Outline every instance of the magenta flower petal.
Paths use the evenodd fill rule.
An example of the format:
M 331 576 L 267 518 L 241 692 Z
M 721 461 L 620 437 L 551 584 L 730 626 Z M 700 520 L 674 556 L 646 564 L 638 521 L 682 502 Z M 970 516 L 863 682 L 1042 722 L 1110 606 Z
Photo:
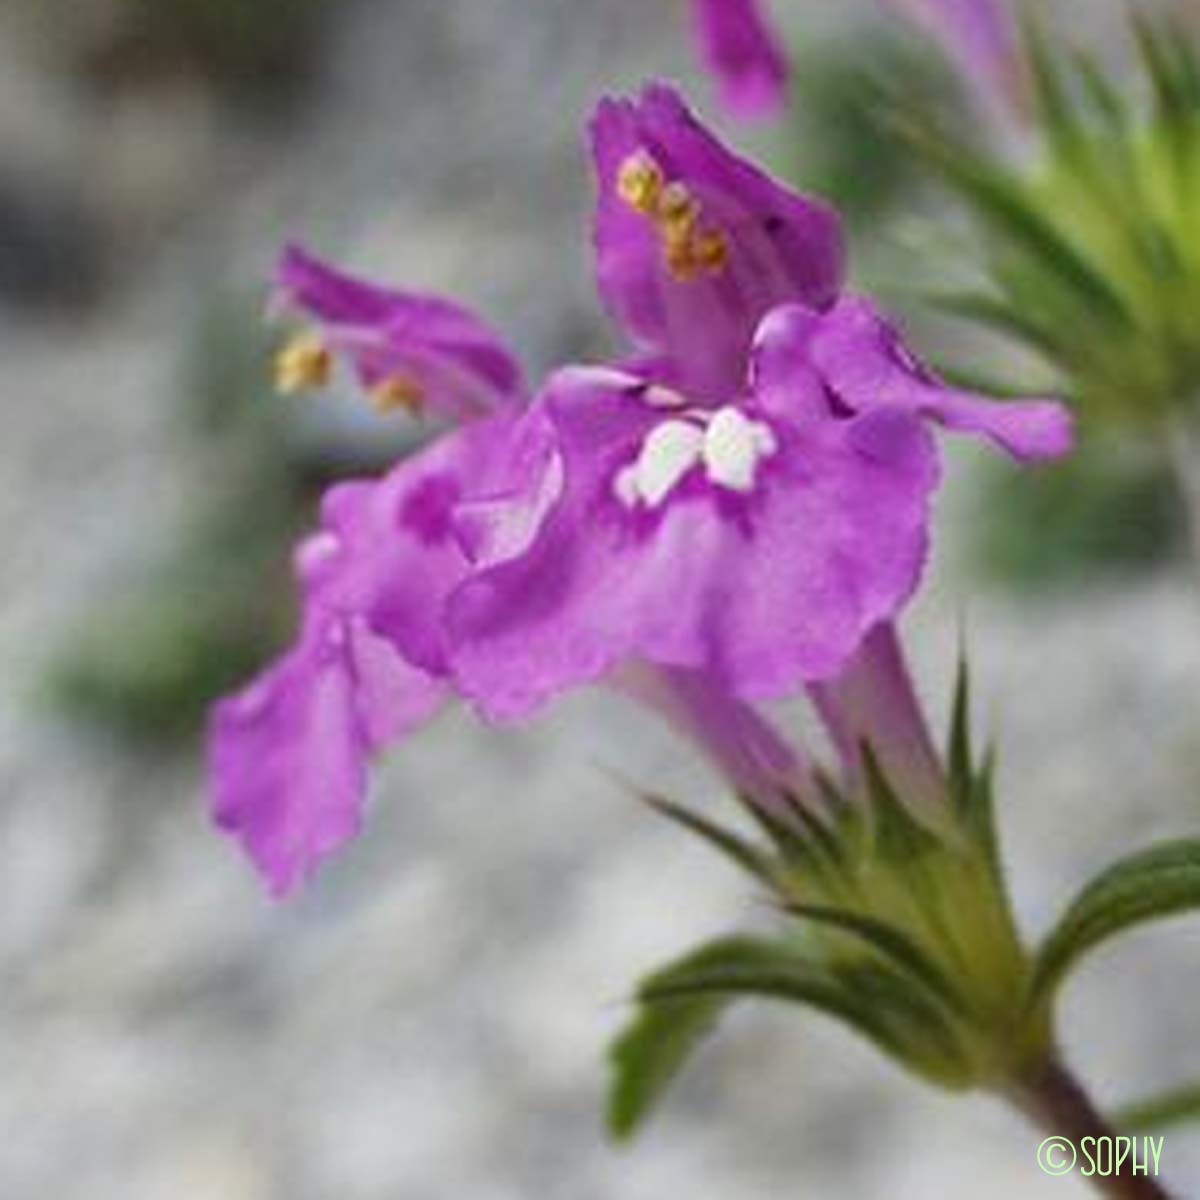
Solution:
M 445 637 L 441 620 L 441 601 L 470 569 L 471 561 L 458 526 L 458 508 L 470 499 L 508 493 L 511 488 L 507 473 L 515 419 L 502 416 L 469 424 L 440 439 L 418 455 L 402 462 L 379 481 L 357 481 L 335 485 L 327 492 L 322 505 L 323 534 L 316 539 L 327 548 L 325 558 L 309 553 L 313 565 L 304 578 L 308 591 L 326 605 L 364 616 L 372 628 L 389 638 L 408 662 L 438 676 L 448 671 Z
M 1047 399 L 999 401 L 945 385 L 906 348 L 896 328 L 864 297 L 846 297 L 825 314 L 807 313 L 797 308 L 772 315 L 772 320 L 788 325 L 796 337 L 807 328 L 809 358 L 828 388 L 835 404 L 848 412 L 860 413 L 881 408 L 902 409 L 934 420 L 951 430 L 984 435 L 1019 460 L 1051 459 L 1068 453 L 1074 444 L 1073 424 L 1069 411 L 1059 402 Z
M 851 789 L 861 784 L 863 774 L 862 747 L 868 744 L 885 777 L 911 809 L 930 820 L 937 820 L 949 803 L 949 785 L 906 665 L 895 624 L 886 621 L 870 631 L 843 671 L 837 677 L 810 686 L 810 694 L 833 739 Z
M 446 694 L 447 653 L 440 613 L 445 597 L 461 582 L 472 565 L 460 546 L 452 515 L 459 497 L 489 481 L 504 454 L 511 421 L 500 417 L 469 425 L 398 466 L 380 481 L 337 484 L 325 497 L 322 530 L 303 541 L 296 554 L 296 569 L 305 597 L 299 641 L 245 691 L 216 705 L 209 732 L 214 817 L 220 826 L 239 837 L 276 894 L 286 892 L 331 851 L 358 831 L 363 803 L 365 766 L 375 753 L 430 718 Z
M 871 413 L 856 421 L 789 422 L 756 409 L 753 397 L 713 413 L 667 414 L 646 401 L 647 384 L 609 371 L 574 370 L 553 379 L 543 400 L 559 431 L 563 491 L 526 554 L 471 576 L 453 596 L 450 611 L 458 684 L 493 718 L 523 716 L 561 690 L 596 679 L 628 658 L 705 671 L 721 686 L 745 699 L 793 692 L 800 682 L 837 673 L 869 627 L 895 613 L 914 587 L 925 555 L 927 502 L 938 475 L 933 447 L 920 422 L 905 412 Z
M 382 403 L 426 409 L 441 415 L 461 419 L 513 407 L 526 398 L 521 370 L 499 336 L 486 324 L 464 308 L 436 297 L 382 288 L 342 273 L 294 245 L 284 251 L 275 273 L 276 306 L 304 314 L 316 322 L 325 345 L 351 362 L 362 385 L 373 391 Z
M 759 0 L 692 0 L 694 34 L 702 64 L 718 82 L 722 102 L 733 113 L 748 118 L 767 116 L 777 112 L 786 101 L 789 70 L 786 55 L 778 37 L 762 10 Z
M 697 122 L 673 89 L 660 85 L 648 87 L 637 101 L 607 99 L 598 106 L 590 126 L 598 189 L 594 236 L 599 287 L 608 307 L 642 350 L 668 358 L 694 397 L 719 401 L 744 383 L 745 359 L 757 323 L 776 304 L 793 299 L 820 310 L 834 301 L 841 285 L 843 264 L 840 224 L 835 214 L 819 202 L 786 190 L 752 165 L 735 156 Z
M 444 690 L 440 682 L 405 663 L 387 643 L 369 633 L 362 620 L 318 613 L 310 618 L 298 644 L 245 690 L 216 704 L 210 722 L 209 755 L 213 817 L 220 827 L 238 837 L 276 895 L 283 895 L 311 873 L 319 861 L 360 830 L 367 758 L 382 745 L 426 720 L 439 705 Z
M 785 795 L 808 798 L 817 796 L 812 764 L 802 748 L 784 739 L 760 711 L 731 694 L 703 672 L 633 663 L 618 670 L 609 681 L 616 689 L 646 705 L 703 754 L 733 789 L 740 795 L 773 814 L 786 815 Z

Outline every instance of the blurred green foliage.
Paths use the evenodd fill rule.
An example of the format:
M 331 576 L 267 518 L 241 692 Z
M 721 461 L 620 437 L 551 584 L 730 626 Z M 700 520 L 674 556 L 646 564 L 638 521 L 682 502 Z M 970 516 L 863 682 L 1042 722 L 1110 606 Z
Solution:
M 971 499 L 969 561 L 987 579 L 1026 589 L 1086 582 L 1100 576 L 1142 572 L 1182 552 L 1187 528 L 1177 489 L 1157 456 L 1111 439 L 1085 439 L 1072 457 L 1050 467 L 1031 470 L 996 460 L 989 461 Z
M 869 28 L 849 39 L 798 49 L 794 107 L 784 168 L 797 181 L 829 196 L 857 227 L 858 263 L 890 222 L 923 201 L 932 163 L 972 213 L 984 238 L 947 235 L 945 215 L 907 280 L 908 301 L 931 285 L 935 307 L 1019 343 L 1053 371 L 1054 384 L 1084 411 L 1162 410 L 1197 373 L 1192 288 L 1200 289 L 1200 249 L 1194 192 L 1200 181 L 1200 72 L 1184 43 L 1141 24 L 1139 47 L 1153 85 L 1150 109 L 1143 120 L 1088 61 L 1059 62 L 1030 34 L 1044 144 L 1035 166 L 1009 164 L 970 119 L 971 104 L 940 58 L 916 40 Z M 1032 472 L 990 462 L 979 481 L 971 514 L 971 562 L 986 579 L 1026 589 L 1059 585 L 1150 568 L 1183 551 L 1187 527 L 1176 484 L 1153 439 L 1132 448 L 1088 421 L 1081 446 L 1068 462 Z M 962 365 L 945 373 L 961 382 L 999 395 L 1046 390 L 1046 371 L 1034 387 L 1018 376 L 996 378 Z M 945 279 L 962 279 L 965 258 L 983 267 L 988 286 L 947 289 Z
M 844 37 L 796 47 L 791 106 L 787 120 L 787 144 L 778 164 L 789 177 L 830 199 L 852 224 L 868 232 L 893 213 L 907 193 L 919 185 L 927 167 L 894 128 L 895 111 L 954 113 L 961 110 L 957 81 L 949 75 L 940 58 L 915 39 L 906 38 L 872 24 Z
M 1035 86 L 1038 153 L 1013 164 L 992 154 L 972 152 L 944 129 L 906 118 L 910 140 L 967 206 L 980 232 L 982 286 L 940 296 L 943 308 L 1019 342 L 1052 367 L 1081 413 L 1158 431 L 1164 422 L 1185 414 L 1194 420 L 1200 389 L 1200 213 L 1200 64 L 1185 31 L 1134 17 L 1133 26 L 1150 94 L 1146 104 L 1124 94 L 1093 59 L 1050 48 L 1032 27 L 1027 42 Z

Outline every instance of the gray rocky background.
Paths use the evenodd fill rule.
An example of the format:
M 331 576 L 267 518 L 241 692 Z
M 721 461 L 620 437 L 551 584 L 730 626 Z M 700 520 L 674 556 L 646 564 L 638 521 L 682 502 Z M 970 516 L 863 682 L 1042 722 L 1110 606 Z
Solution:
M 68 721 L 44 697 L 47 666 L 77 624 L 140 580 L 150 551 L 171 546 L 191 513 L 232 487 L 218 451 L 194 452 L 178 425 L 203 315 L 225 304 L 254 333 L 253 297 L 281 238 L 295 233 L 361 269 L 464 296 L 507 328 L 533 367 L 605 348 L 582 237 L 587 183 L 577 130 L 596 93 L 656 73 L 675 75 L 704 97 L 679 36 L 681 5 L 659 0 L 374 0 L 335 3 L 304 68 L 309 92 L 264 117 L 217 93 L 193 63 L 136 71 L 111 51 L 119 5 L 7 1 L 0 9 L 0 316 L 4 408 L 0 480 L 0 1197 L 22 1200 L 431 1200 L 773 1198 L 1084 1197 L 1083 1183 L 1039 1174 L 1033 1133 L 992 1101 L 952 1100 L 925 1090 L 823 1021 L 764 1006 L 737 1011 L 639 1142 L 619 1151 L 602 1137 L 603 1051 L 638 974 L 703 935 L 763 919 L 745 881 L 641 809 L 613 783 L 610 769 L 717 806 L 717 787 L 642 719 L 597 695 L 573 698 L 532 729 L 495 732 L 454 713 L 392 757 L 378 779 L 369 833 L 294 902 L 270 904 L 238 854 L 206 826 L 196 749 L 146 753 L 104 726 Z M 1200 823 L 1200 598 L 1185 570 L 1032 598 L 976 589 L 959 561 L 973 534 L 954 498 L 969 491 L 979 452 L 957 449 L 933 584 L 908 624 L 920 673 L 937 714 L 964 625 L 979 681 L 978 719 L 1002 743 L 1001 816 L 1023 920 L 1038 931 L 1087 874 L 1120 851 Z M 1067 1050 L 1106 1103 L 1200 1076 L 1200 926 L 1176 921 L 1097 955 L 1065 997 Z M 379 435 L 350 403 L 336 399 L 291 413 L 280 453 L 335 458 Z M 1163 1162 L 1181 1196 L 1200 1195 L 1200 1137 L 1169 1132 Z M 203 603 L 203 570 L 180 602 Z

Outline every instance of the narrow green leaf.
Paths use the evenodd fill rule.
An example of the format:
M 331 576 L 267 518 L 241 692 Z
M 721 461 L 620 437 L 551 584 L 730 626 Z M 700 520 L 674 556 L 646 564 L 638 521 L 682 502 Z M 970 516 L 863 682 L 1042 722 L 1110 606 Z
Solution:
M 951 145 L 927 129 L 901 124 L 900 128 L 912 143 L 988 224 L 1025 249 L 1047 279 L 1052 278 L 1090 308 L 1116 325 L 1129 326 L 1132 320 L 1124 301 L 1098 268 L 1044 217 L 1016 180 L 964 148 Z
M 926 303 L 951 316 L 965 319 L 991 330 L 1017 339 L 1055 363 L 1062 363 L 1067 356 L 1068 347 L 1061 339 L 1057 329 L 1002 298 L 983 291 L 941 291 L 929 293 L 924 299 Z
M 1086 885 L 1045 940 L 1037 956 L 1032 993 L 1034 1004 L 1050 994 L 1086 952 L 1117 934 L 1146 922 L 1200 908 L 1200 839 L 1184 839 L 1157 846 L 1115 863 Z
M 870 947 L 886 961 L 923 987 L 942 1004 L 959 1013 L 966 1011 L 960 992 L 945 973 L 929 955 L 900 929 L 862 914 L 829 906 L 795 903 L 786 906 L 786 911 L 813 922 L 834 927 L 853 936 Z
M 704 996 L 760 996 L 804 1005 L 836 1018 L 912 1069 L 943 1078 L 955 1078 L 964 1067 L 958 1041 L 944 1007 L 930 999 L 926 991 L 892 969 L 871 963 L 828 964 L 790 943 L 740 937 L 711 943 L 644 983 L 639 993 L 643 1003 Z
M 764 882 L 770 883 L 774 876 L 766 853 L 738 834 L 678 803 L 652 794 L 640 793 L 640 798 L 654 810 L 702 839 L 732 861 Z
M 1091 55 L 1077 53 L 1074 57 L 1076 72 L 1096 114 L 1104 120 L 1110 134 L 1123 139 L 1128 128 L 1130 117 L 1129 108 L 1118 90 L 1113 86 L 1105 72 Z
M 947 748 L 947 760 L 952 781 L 969 779 L 973 770 L 970 724 L 970 672 L 965 648 L 960 648 L 953 698 L 949 741 Z
M 939 838 L 913 817 L 888 780 L 871 746 L 864 741 L 860 748 L 870 801 L 876 852 L 887 862 L 904 862 L 909 870 L 915 873 L 921 859 L 941 846 Z
M 682 1069 L 695 1049 L 714 1028 L 723 1012 L 735 997 L 712 994 L 680 997 L 640 1005 L 637 1013 L 609 1049 L 611 1076 L 607 1107 L 607 1125 L 611 1135 L 618 1140 L 628 1139 L 636 1133 Z
M 994 803 L 995 749 L 990 745 L 986 750 L 980 767 L 970 778 L 964 797 L 963 805 L 966 821 L 979 837 L 988 855 L 997 878 L 1003 878 L 995 823 Z
M 1167 117 L 1175 117 L 1187 106 L 1187 82 L 1181 79 L 1172 58 L 1168 40 L 1161 35 L 1155 23 L 1142 14 L 1132 14 L 1131 23 L 1143 62 L 1154 88 L 1156 101 L 1162 114 Z
M 754 937 L 732 936 L 708 942 L 644 979 L 638 989 L 637 1012 L 610 1047 L 609 1056 L 611 1071 L 606 1124 L 614 1138 L 625 1139 L 635 1134 L 685 1065 L 693 1051 L 713 1029 L 726 1007 L 738 998 L 740 987 L 688 989 L 678 987 L 681 981 L 719 976 L 727 980 L 754 977 L 794 954 L 787 946 Z
M 1132 1134 L 1146 1133 L 1200 1120 L 1200 1085 L 1191 1085 L 1170 1090 L 1160 1095 L 1143 1099 L 1121 1107 L 1111 1115 L 1111 1123 L 1123 1133 Z
M 787 819 L 779 818 L 747 798 L 745 804 L 787 858 L 826 874 L 837 875 L 844 872 L 846 850 L 836 832 L 822 816 L 810 810 L 802 798 L 789 794 L 784 797 L 787 808 Z
M 1048 43 L 1040 24 L 1029 15 L 1023 23 L 1027 60 L 1030 65 L 1036 99 L 1041 118 L 1041 128 L 1061 147 L 1065 148 L 1079 137 L 1080 133 L 1076 110 L 1071 98 L 1068 82 Z

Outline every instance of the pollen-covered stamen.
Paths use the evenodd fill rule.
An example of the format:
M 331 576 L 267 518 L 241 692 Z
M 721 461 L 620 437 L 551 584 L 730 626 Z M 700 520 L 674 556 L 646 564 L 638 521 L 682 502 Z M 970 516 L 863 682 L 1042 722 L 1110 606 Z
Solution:
M 285 395 L 292 395 L 302 390 L 324 386 L 328 383 L 332 368 L 332 357 L 328 348 L 317 334 L 305 331 L 291 338 L 277 353 L 274 364 L 274 379 L 276 390 Z
M 703 211 L 699 200 L 681 180 L 666 181 L 663 170 L 647 152 L 639 149 L 625 159 L 617 173 L 616 191 L 630 207 L 653 222 L 662 240 L 665 264 L 672 277 L 684 282 L 693 280 L 703 274 L 720 273 L 727 263 L 729 246 L 726 235 L 719 229 L 703 224 Z
M 655 214 L 664 183 L 664 176 L 657 163 L 644 151 L 638 151 L 625 159 L 619 169 L 617 179 L 617 190 L 622 199 L 636 211 L 649 215 Z
M 372 404 L 378 412 L 386 415 L 401 409 L 413 415 L 420 415 L 424 408 L 425 393 L 420 383 L 410 375 L 398 372 L 387 377 L 372 388 L 370 394 Z
M 661 189 L 653 213 L 664 237 L 690 238 L 694 234 L 701 212 L 699 204 L 684 184 L 675 180 Z

